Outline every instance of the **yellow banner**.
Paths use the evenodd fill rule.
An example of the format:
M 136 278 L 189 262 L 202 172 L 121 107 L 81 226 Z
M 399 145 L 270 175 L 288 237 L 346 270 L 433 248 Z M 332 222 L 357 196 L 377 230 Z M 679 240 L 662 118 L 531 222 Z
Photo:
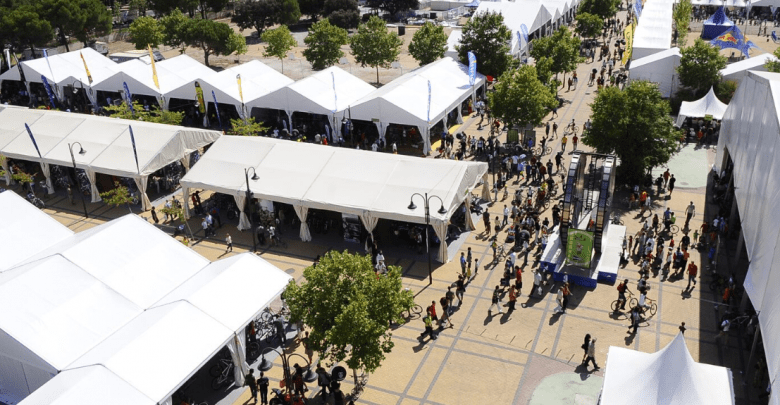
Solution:
M 92 85 L 93 81 L 92 77 L 88 68 L 85 58 L 84 58 L 82 53 L 80 53 L 81 58 L 83 62 L 87 76 L 90 86 Z M 10 65 L 10 60 L 9 63 Z
M 160 87 L 156 70 L 155 61 L 155 60 L 153 52 L 151 47 L 149 44 L 148 48 L 150 57 L 153 76 L 153 80 L 155 85 L 158 89 L 159 91 Z
M 623 54 L 622 60 L 622 64 L 626 65 L 629 59 L 631 59 L 633 43 L 633 38 L 636 25 L 636 22 L 634 22 L 627 26 L 624 30 L 624 37 L 626 41 L 626 48 Z
M 241 102 L 244 103 L 242 89 L 241 78 L 240 74 L 237 74 L 236 78 L 237 80 L 238 89 Z

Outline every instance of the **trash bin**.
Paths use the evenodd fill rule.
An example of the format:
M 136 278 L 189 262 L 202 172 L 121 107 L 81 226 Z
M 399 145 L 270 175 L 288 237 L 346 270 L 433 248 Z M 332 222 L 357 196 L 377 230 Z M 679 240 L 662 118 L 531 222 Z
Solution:
M 397 26 L 398 30 L 398 35 L 400 36 L 404 36 L 405 34 L 405 26 L 406 25 L 400 24 Z

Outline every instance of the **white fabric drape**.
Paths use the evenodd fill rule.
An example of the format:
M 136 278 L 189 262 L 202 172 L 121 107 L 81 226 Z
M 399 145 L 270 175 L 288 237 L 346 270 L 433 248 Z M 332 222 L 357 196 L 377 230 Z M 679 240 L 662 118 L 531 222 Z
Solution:
M 375 125 L 377 129 L 378 133 L 380 139 L 383 139 L 382 123 L 377 121 L 378 122 L 374 122 Z
M 142 210 L 145 211 L 149 210 L 152 206 L 151 202 L 148 197 L 146 192 L 148 184 L 148 176 L 141 176 L 134 179 L 136 185 L 139 191 L 140 197 L 140 201 L 142 206 Z
M 418 132 L 421 134 L 421 137 L 423 141 L 423 154 L 428 155 L 431 149 L 430 130 L 430 128 L 423 128 L 417 127 Z
M 227 347 L 231 355 L 234 366 L 233 370 L 234 374 L 235 385 L 239 387 L 244 387 L 244 378 L 246 374 L 248 374 L 249 367 L 245 360 L 245 350 L 243 345 L 239 339 L 240 336 L 234 335 L 232 340 L 228 341 Z M 241 333 L 242 337 L 244 334 L 242 331 Z
M 458 106 L 456 109 L 458 114 L 457 121 L 458 124 L 463 124 L 462 108 L 461 104 L 458 104 Z
M 373 239 L 373 231 L 376 227 L 378 222 L 378 218 L 371 215 L 370 211 L 364 211 L 360 216 L 361 221 L 369 234 L 370 234 Z
M 294 207 L 296 213 L 298 217 L 301 222 L 300 235 L 301 240 L 305 242 L 311 241 L 311 236 L 308 225 L 306 221 L 308 212 L 308 207 L 301 206 L 296 204 Z
M 96 175 L 95 171 L 90 169 L 86 169 L 85 172 L 87 176 L 90 183 L 91 189 L 91 202 L 94 203 L 99 202 L 102 200 L 99 194 L 99 190 L 97 189 L 96 182 Z
M 160 405 L 173 405 L 172 397 L 166 397 L 161 403 L 160 401 Z
M 5 181 L 7 186 L 10 186 L 12 182 L 10 168 L 8 163 L 7 158 L 3 157 L 0 160 L 0 162 L 5 173 Z
M 243 193 L 233 196 L 240 212 L 239 224 L 237 228 L 241 231 L 251 229 L 251 223 L 245 211 L 246 197 Z
M 435 220 L 431 224 L 436 234 L 440 241 L 439 250 L 437 257 L 437 260 L 442 263 L 447 263 L 449 260 L 446 240 L 447 232 L 447 228 L 448 224 L 446 220 Z
M 292 132 L 293 124 L 292 120 L 293 112 L 291 111 L 286 111 L 286 113 L 288 117 L 288 130 L 290 133 L 291 134 Z
M 242 377 L 248 374 L 249 370 L 249 365 L 246 360 L 246 348 L 244 342 L 246 342 L 246 330 L 242 327 L 239 332 L 234 336 L 234 338 L 236 345 L 237 353 L 239 356 L 241 366 L 240 370 Z
M 474 225 L 471 213 L 471 203 L 470 192 L 464 200 L 466 210 L 465 219 L 465 224 L 467 231 L 471 231 L 475 229 L 475 225 Z
M 184 157 L 181 158 L 180 161 L 183 167 L 185 174 L 189 171 L 190 167 L 189 163 L 190 161 L 190 153 L 185 153 Z
M 189 188 L 187 187 L 182 186 L 183 204 L 184 217 L 185 219 L 189 219 L 190 218 L 189 207 Z
M 488 173 L 486 172 L 483 176 L 483 185 L 481 198 L 486 201 L 491 201 L 491 197 L 490 194 L 491 190 L 490 183 L 488 177 Z
M 49 164 L 44 162 L 40 163 L 42 171 L 42 172 L 46 179 L 46 183 L 47 191 L 48 194 L 54 194 L 53 183 L 51 177 Z

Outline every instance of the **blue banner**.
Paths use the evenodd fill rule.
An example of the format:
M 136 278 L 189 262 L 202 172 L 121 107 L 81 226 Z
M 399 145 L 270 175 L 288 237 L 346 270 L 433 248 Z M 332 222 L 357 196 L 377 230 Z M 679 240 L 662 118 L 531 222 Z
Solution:
M 132 115 L 134 116 L 134 109 L 132 101 L 132 95 L 130 91 L 126 82 L 123 82 L 123 85 L 126 97 L 126 101 L 128 105 Z
M 634 13 L 636 17 L 637 18 L 641 16 L 642 8 L 641 0 L 636 0 L 634 4 Z
M 49 98 L 52 105 L 52 108 L 56 108 L 55 97 L 54 93 L 53 93 L 51 88 L 46 77 L 42 75 L 41 78 L 42 78 L 42 82 L 44 86 Z
M 429 125 L 430 123 L 430 118 L 431 98 L 431 83 L 429 79 L 427 83 L 428 85 L 428 95 L 427 114 L 427 121 Z M 471 52 L 468 53 L 471 54 Z
M 139 166 L 137 153 L 135 140 L 133 131 L 132 126 L 129 125 L 129 130 L 131 141 L 138 173 L 140 176 L 140 170 Z
M 737 49 L 749 58 L 749 49 L 757 47 L 753 42 L 746 39 L 736 25 L 732 26 L 710 42 L 714 46 L 718 47 L 721 49 L 732 48 Z
M 35 139 L 32 133 L 30 128 L 29 128 L 28 124 L 25 123 L 25 127 L 34 146 L 40 158 L 42 159 L 42 156 L 40 152 L 39 148 Z
M 220 127 L 221 130 L 223 128 L 221 119 L 219 111 L 219 107 L 216 96 L 214 91 L 212 89 L 212 94 L 214 101 L 215 105 L 216 113 Z
M 469 67 L 469 82 L 471 86 L 473 86 L 476 80 L 477 59 L 473 52 L 469 51 L 468 53 Z
M 527 26 L 525 24 L 521 24 L 521 30 L 523 37 L 524 40 L 527 44 L 529 41 L 529 34 Z

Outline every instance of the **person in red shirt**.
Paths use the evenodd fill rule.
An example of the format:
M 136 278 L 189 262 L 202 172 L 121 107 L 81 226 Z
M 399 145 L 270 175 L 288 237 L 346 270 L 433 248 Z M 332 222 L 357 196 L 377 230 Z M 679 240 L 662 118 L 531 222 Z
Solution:
M 579 137 L 575 134 L 572 139 L 573 147 L 574 150 L 577 150 L 578 142 Z
M 428 311 L 430 315 L 432 320 L 440 323 L 436 314 L 436 304 L 433 300 L 431 306 L 428 307 Z
M 696 278 L 698 271 L 698 269 L 695 263 L 691 262 L 688 266 L 688 276 L 689 274 L 688 286 L 686 287 L 686 291 L 690 289 L 692 281 L 695 287 L 696 283 Z

